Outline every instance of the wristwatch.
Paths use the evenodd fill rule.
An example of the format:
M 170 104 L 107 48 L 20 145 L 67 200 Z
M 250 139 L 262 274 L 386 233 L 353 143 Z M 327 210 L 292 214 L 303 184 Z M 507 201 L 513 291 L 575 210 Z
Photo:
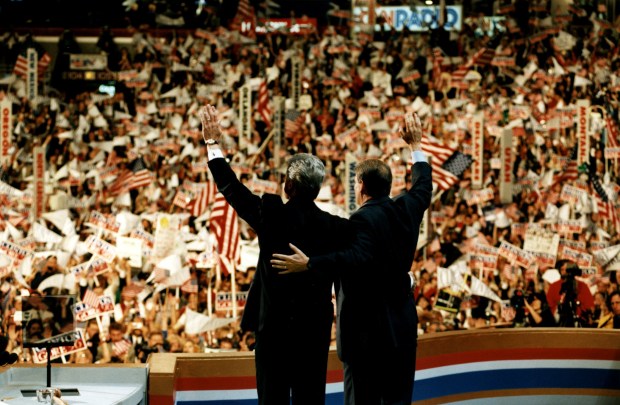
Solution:
M 218 141 L 214 139 L 207 139 L 204 141 L 206 145 L 210 146 L 218 144 Z

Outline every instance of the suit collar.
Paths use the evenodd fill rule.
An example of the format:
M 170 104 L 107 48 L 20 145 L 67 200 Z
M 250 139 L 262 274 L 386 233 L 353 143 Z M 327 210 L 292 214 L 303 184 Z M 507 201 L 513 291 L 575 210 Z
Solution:
M 295 198 L 294 198 L 287 201 L 286 205 L 294 206 L 295 207 L 299 207 L 307 209 L 310 208 L 314 208 L 318 209 L 314 201 L 310 200 Z
M 390 198 L 389 196 L 385 196 L 383 197 L 377 198 L 373 198 L 365 202 L 360 208 L 375 205 L 379 205 L 384 203 L 390 200 Z

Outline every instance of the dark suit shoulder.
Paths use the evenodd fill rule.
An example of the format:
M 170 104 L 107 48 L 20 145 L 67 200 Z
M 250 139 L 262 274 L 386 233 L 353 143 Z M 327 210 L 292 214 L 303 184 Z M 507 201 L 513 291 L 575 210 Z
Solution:
M 266 208 L 273 209 L 282 209 L 285 205 L 282 199 L 279 195 L 273 194 L 263 194 L 262 199 L 262 206 Z

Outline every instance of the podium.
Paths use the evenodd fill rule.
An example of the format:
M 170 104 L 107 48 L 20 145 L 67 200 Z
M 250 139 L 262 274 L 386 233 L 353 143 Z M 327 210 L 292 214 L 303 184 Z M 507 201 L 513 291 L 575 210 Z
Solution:
M 54 387 L 60 389 L 62 393 L 61 399 L 69 404 L 90 405 L 143 405 L 147 403 L 148 364 L 109 364 L 103 365 L 85 364 L 54 364 L 51 370 L 51 379 Z M 41 383 L 46 377 L 46 365 L 18 364 L 0 370 L 0 400 L 12 405 L 40 405 L 36 395 L 37 390 L 43 389 Z

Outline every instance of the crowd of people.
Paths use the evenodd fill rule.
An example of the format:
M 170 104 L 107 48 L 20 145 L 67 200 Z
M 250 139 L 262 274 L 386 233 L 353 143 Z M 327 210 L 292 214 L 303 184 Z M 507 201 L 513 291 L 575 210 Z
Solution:
M 394 176 L 392 196 L 407 188 L 409 159 L 397 132 L 406 111 L 418 113 L 426 130 L 422 149 L 432 157 L 435 186 L 433 200 L 411 271 L 421 334 L 472 328 L 538 326 L 620 327 L 618 284 L 620 229 L 618 214 L 618 93 L 620 81 L 619 28 L 595 11 L 574 8 L 565 15 L 533 4 L 524 18 L 522 9 L 507 9 L 490 33 L 483 17 L 469 18 L 461 31 L 383 31 L 351 33 L 355 24 L 330 25 L 304 34 L 276 32 L 248 37 L 222 27 L 158 37 L 136 29 L 131 48 L 121 48 L 113 41 L 99 41 L 100 52 L 109 55 L 107 70 L 117 73 L 113 93 L 85 92 L 63 80 L 62 70 L 70 68 L 69 54 L 80 53 L 80 45 L 66 31 L 55 59 L 41 79 L 47 90 L 29 101 L 25 80 L 15 74 L 0 79 L 0 99 L 11 104 L 11 145 L 2 156 L 0 240 L 1 328 L 9 352 L 19 353 L 21 361 L 33 361 L 34 350 L 23 347 L 21 298 L 71 293 L 96 308 L 98 298 L 111 297 L 114 306 L 92 312 L 78 325 L 88 349 L 71 352 L 62 360 L 89 363 L 145 361 L 151 352 L 202 352 L 212 350 L 250 350 L 255 342 L 252 333 L 240 331 L 238 317 L 244 295 L 255 272 L 255 233 L 246 223 L 240 222 L 243 259 L 234 272 L 218 258 L 217 240 L 210 219 L 215 193 L 207 166 L 198 110 L 207 103 L 216 106 L 224 134 L 223 150 L 242 181 L 257 193 L 277 191 L 287 159 L 299 151 L 316 155 L 325 163 L 328 177 L 318 198 L 320 207 L 347 215 L 346 159 L 379 158 L 390 163 Z M 459 171 L 440 176 L 451 160 L 474 154 L 473 123 L 483 115 L 482 188 L 473 184 L 471 158 Z M 587 100 L 591 138 L 586 162 L 576 166 L 578 139 L 577 100 Z M 503 158 L 501 139 L 506 127 L 512 130 L 512 194 L 507 202 L 500 189 Z M 46 163 L 43 211 L 33 215 L 37 194 L 33 152 L 42 146 Z M 273 132 L 276 96 L 287 98 L 281 146 L 276 144 Z M 249 130 L 240 124 L 240 91 L 248 85 L 253 96 Z M 31 324 L 44 339 L 57 334 L 53 316 L 42 316 Z M 15 56 L 37 45 L 33 38 L 15 38 Z M 299 62 L 299 88 L 293 80 L 292 65 Z

